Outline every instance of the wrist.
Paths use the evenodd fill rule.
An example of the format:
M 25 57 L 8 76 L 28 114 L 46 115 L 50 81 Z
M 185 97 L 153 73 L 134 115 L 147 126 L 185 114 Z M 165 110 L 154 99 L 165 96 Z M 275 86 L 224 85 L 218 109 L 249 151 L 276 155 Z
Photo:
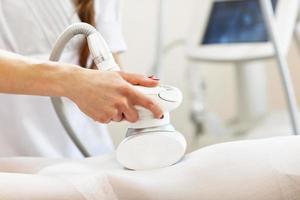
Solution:
M 59 96 L 66 97 L 72 100 L 74 95 L 78 95 L 77 90 L 82 82 L 83 74 L 87 69 L 80 67 L 76 65 L 71 65 L 67 64 L 63 67 L 61 67 L 60 73 L 62 74 L 61 75 L 58 81 L 59 86 L 58 89 Z
M 78 88 L 78 84 L 80 84 L 80 78 L 82 75 L 82 74 L 85 69 L 75 65 L 74 65 L 67 64 L 62 67 L 58 67 L 60 68 L 60 77 L 59 77 L 57 82 L 59 86 L 57 91 L 59 95 L 60 96 L 70 98 L 71 100 L 74 92 L 76 93 L 76 88 Z
M 54 62 L 44 62 L 42 63 L 34 63 L 33 65 L 35 69 L 41 69 L 39 70 L 33 70 L 35 71 L 42 72 L 37 75 L 41 78 L 39 82 L 41 83 L 40 86 L 44 88 L 39 91 L 44 91 L 46 88 L 46 93 L 41 95 L 49 96 L 66 97 L 68 97 L 69 92 L 74 86 L 75 83 L 74 78 L 74 74 L 81 70 L 79 66 Z

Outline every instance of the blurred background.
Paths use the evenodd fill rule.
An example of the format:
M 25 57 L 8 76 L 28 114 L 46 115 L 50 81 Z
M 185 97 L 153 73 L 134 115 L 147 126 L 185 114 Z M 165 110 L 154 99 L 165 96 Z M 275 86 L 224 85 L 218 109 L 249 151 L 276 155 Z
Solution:
M 266 59 L 263 61 L 266 65 L 268 108 L 267 116 L 246 132 L 242 133 L 224 134 L 216 132 L 212 130 L 199 134 L 195 134 L 196 130 L 195 126 L 191 119 L 191 98 L 189 90 L 190 87 L 187 74 L 187 70 L 188 62 L 186 58 L 186 48 L 184 43 L 178 45 L 164 55 L 163 60 L 161 82 L 165 84 L 173 85 L 181 89 L 184 95 L 184 102 L 178 109 L 173 112 L 171 116 L 173 124 L 186 138 L 188 142 L 188 151 L 212 144 L 227 141 L 257 138 L 291 134 L 291 129 L 287 112 L 285 99 L 280 77 L 275 59 Z M 122 55 L 123 68 L 127 71 L 140 73 L 151 75 L 151 67 L 153 67 L 155 60 L 157 24 L 157 19 L 159 11 L 159 0 L 145 0 L 141 1 L 131 0 L 127 0 L 123 2 L 122 10 L 123 20 L 123 30 L 128 47 L 128 51 Z M 206 109 L 219 117 L 212 117 L 212 121 L 217 124 L 223 120 L 231 120 L 238 112 L 236 107 L 237 101 L 237 87 L 235 67 L 230 63 L 220 63 L 202 62 L 197 64 L 202 67 L 202 76 L 205 81 L 206 89 L 205 97 L 206 99 Z M 181 41 L 189 37 L 189 31 L 195 22 L 194 15 L 198 8 L 199 0 L 168 0 L 166 4 L 164 24 L 164 44 L 166 45 L 176 41 Z M 294 36 L 292 40 L 288 53 L 288 60 L 298 101 L 300 99 L 300 53 L 297 41 Z M 108 126 L 116 146 L 124 137 L 125 124 L 120 124 L 113 123 Z

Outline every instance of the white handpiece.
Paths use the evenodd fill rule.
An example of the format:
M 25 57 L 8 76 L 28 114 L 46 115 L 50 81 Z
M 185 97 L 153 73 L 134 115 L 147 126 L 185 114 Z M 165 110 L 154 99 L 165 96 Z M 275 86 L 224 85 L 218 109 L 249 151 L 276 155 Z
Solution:
M 136 123 L 130 125 L 125 140 L 119 146 L 117 150 L 117 160 L 125 167 L 132 169 L 149 169 L 163 167 L 171 165 L 179 161 L 185 153 L 186 142 L 183 136 L 174 129 L 169 120 L 169 112 L 179 106 L 182 100 L 182 94 L 178 89 L 168 86 L 161 86 L 154 88 L 149 88 L 136 86 L 137 89 L 157 102 L 162 108 L 165 113 L 163 119 L 155 119 L 150 111 L 137 106 L 140 118 Z M 110 71 L 119 71 L 120 69 L 115 61 L 111 52 L 105 41 L 97 30 L 89 24 L 83 23 L 77 23 L 68 27 L 58 38 L 54 46 L 50 56 L 50 61 L 58 61 L 66 45 L 74 36 L 82 34 L 87 37 L 89 48 L 93 59 L 99 70 Z M 82 144 L 75 131 L 69 122 L 67 117 L 64 112 L 62 100 L 59 98 L 51 98 L 56 113 L 66 132 L 82 154 L 87 157 L 90 155 L 86 147 Z
M 161 107 L 164 112 L 164 115 L 162 119 L 156 119 L 150 111 L 142 107 L 136 106 L 139 114 L 139 120 L 135 123 L 129 125 L 126 137 L 118 147 L 116 152 L 117 160 L 125 167 L 130 169 L 139 170 L 151 169 L 164 167 L 172 165 L 179 161 L 184 156 L 186 148 L 186 139 L 170 125 L 170 121 L 169 112 L 177 108 L 182 103 L 182 93 L 176 88 L 169 86 L 160 86 L 152 88 L 139 86 L 135 86 L 135 88 L 155 101 Z M 116 63 L 110 50 L 105 41 L 98 32 L 97 32 L 88 36 L 88 43 L 92 57 L 95 63 L 100 70 L 109 71 L 119 71 L 120 69 Z
M 105 71 L 119 71 L 120 69 L 118 65 L 115 61 L 110 49 L 109 48 L 106 42 L 100 34 L 99 32 L 95 32 L 87 37 L 87 39 L 89 47 L 90 52 L 92 56 L 92 58 L 98 69 Z
M 166 167 L 174 164 L 180 160 L 184 156 L 186 148 L 186 139 L 178 132 L 174 128 L 170 123 L 169 112 L 177 108 L 182 103 L 182 93 L 176 88 L 169 86 L 161 86 L 153 88 L 148 88 L 137 86 L 136 89 L 148 96 L 158 103 L 164 112 L 164 117 L 161 119 L 156 119 L 150 111 L 141 107 L 137 107 L 139 114 L 139 120 L 135 123 L 130 124 L 125 138 L 118 147 L 116 152 L 117 160 L 126 168 L 137 170 L 145 170 Z
M 136 109 L 137 108 L 139 114 L 139 118 L 138 122 L 129 124 L 129 128 L 136 128 L 134 129 L 142 128 L 160 126 L 165 125 L 170 123 L 169 115 L 169 111 L 170 112 L 175 109 L 181 104 L 182 100 L 182 94 L 177 88 L 169 86 L 160 86 L 152 88 L 143 87 L 139 86 L 135 86 L 135 88 L 155 101 L 160 107 L 163 111 L 164 115 L 162 119 L 156 119 L 150 111 L 142 107 L 137 106 Z

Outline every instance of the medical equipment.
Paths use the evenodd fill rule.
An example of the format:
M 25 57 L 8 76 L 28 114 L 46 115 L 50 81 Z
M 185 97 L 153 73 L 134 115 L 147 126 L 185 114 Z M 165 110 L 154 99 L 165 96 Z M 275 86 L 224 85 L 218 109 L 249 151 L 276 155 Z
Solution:
M 300 6 L 299 9 L 296 25 L 295 30 L 295 38 L 298 46 L 300 46 Z
M 154 63 L 152 69 L 152 73 L 150 74 L 153 74 L 157 77 L 162 78 L 163 57 L 164 55 L 164 45 L 165 39 L 164 41 L 165 25 L 165 11 L 167 7 L 167 4 L 165 0 L 159 0 L 158 9 L 157 23 L 156 38 L 156 48 L 155 52 Z
M 164 167 L 172 165 L 179 161 L 184 155 L 186 147 L 186 142 L 183 136 L 178 132 L 174 128 L 170 123 L 169 112 L 173 110 L 179 106 L 182 100 L 182 94 L 178 89 L 168 86 L 163 86 L 155 88 L 143 88 L 138 87 L 139 90 L 153 99 L 159 104 L 165 113 L 163 119 L 154 119 L 152 113 L 142 107 L 138 109 L 140 117 L 139 121 L 130 125 L 125 138 L 119 146 L 117 152 L 117 159 L 126 167 L 130 169 L 151 169 Z
M 267 112 L 267 89 L 263 60 L 269 58 L 276 58 L 285 91 L 289 112 L 294 134 L 299 134 L 300 128 L 298 121 L 298 111 L 296 99 L 288 67 L 287 60 L 285 59 L 290 43 L 292 37 L 298 10 L 299 0 L 203 0 L 198 8 L 195 20 L 193 20 L 193 31 L 187 46 L 187 57 L 190 63 L 189 68 L 190 79 L 193 83 L 192 94 L 193 101 L 192 110 L 192 118 L 195 124 L 200 127 L 206 126 L 204 123 L 207 114 L 204 96 L 203 82 L 195 70 L 201 71 L 199 63 L 203 61 L 218 63 L 219 62 L 229 62 L 234 63 L 236 67 L 238 94 L 238 115 L 235 123 L 231 124 L 229 131 L 238 133 L 247 131 L 257 123 L 260 119 L 264 118 Z
M 125 140 L 118 146 L 116 154 L 117 160 L 125 167 L 137 170 L 157 168 L 172 165 L 179 161 L 184 155 L 186 147 L 186 142 L 184 137 L 178 132 L 174 128 L 170 123 L 169 112 L 173 110 L 179 106 L 182 100 L 182 93 L 177 89 L 170 86 L 160 86 L 153 88 L 148 88 L 135 85 L 136 89 L 153 99 L 159 104 L 165 113 L 163 119 L 155 119 L 150 111 L 137 106 L 140 118 L 136 123 L 130 124 Z M 119 68 L 114 59 L 112 54 L 105 41 L 97 30 L 90 25 L 83 23 L 76 23 L 67 28 L 60 36 L 55 44 L 52 52 L 50 56 L 50 61 L 59 61 L 61 55 L 65 46 L 71 39 L 77 35 L 84 35 L 87 39 L 92 58 L 98 69 L 108 71 L 118 71 Z M 76 135 L 75 131 L 70 124 L 63 110 L 63 101 L 59 98 L 53 97 L 51 99 L 55 110 L 66 132 L 84 156 L 89 156 L 89 153 Z

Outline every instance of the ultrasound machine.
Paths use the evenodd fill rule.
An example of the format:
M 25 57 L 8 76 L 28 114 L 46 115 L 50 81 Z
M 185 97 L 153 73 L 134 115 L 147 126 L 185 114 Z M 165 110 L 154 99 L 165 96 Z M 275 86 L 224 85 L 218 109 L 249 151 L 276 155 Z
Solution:
M 224 130 L 236 133 L 243 133 L 250 129 L 266 116 L 268 109 L 268 102 L 265 60 L 271 58 L 276 60 L 280 74 L 288 108 L 293 134 L 299 134 L 298 111 L 296 98 L 290 75 L 288 63 L 286 58 L 294 31 L 299 8 L 299 0 L 200 0 L 192 22 L 190 34 L 188 38 L 187 45 L 186 55 L 188 62 L 189 85 L 191 92 L 192 101 L 191 108 L 191 116 L 192 120 L 195 125 L 197 133 L 207 132 L 209 124 L 207 119 L 210 112 L 207 108 L 205 100 L 205 92 L 210 86 L 205 87 L 205 82 L 201 75 L 201 71 L 206 67 L 204 63 L 212 63 L 217 64 L 220 68 L 225 63 L 232 63 L 236 72 L 237 82 L 237 116 L 233 123 L 223 123 Z M 224 83 L 224 89 L 226 89 L 226 83 Z

